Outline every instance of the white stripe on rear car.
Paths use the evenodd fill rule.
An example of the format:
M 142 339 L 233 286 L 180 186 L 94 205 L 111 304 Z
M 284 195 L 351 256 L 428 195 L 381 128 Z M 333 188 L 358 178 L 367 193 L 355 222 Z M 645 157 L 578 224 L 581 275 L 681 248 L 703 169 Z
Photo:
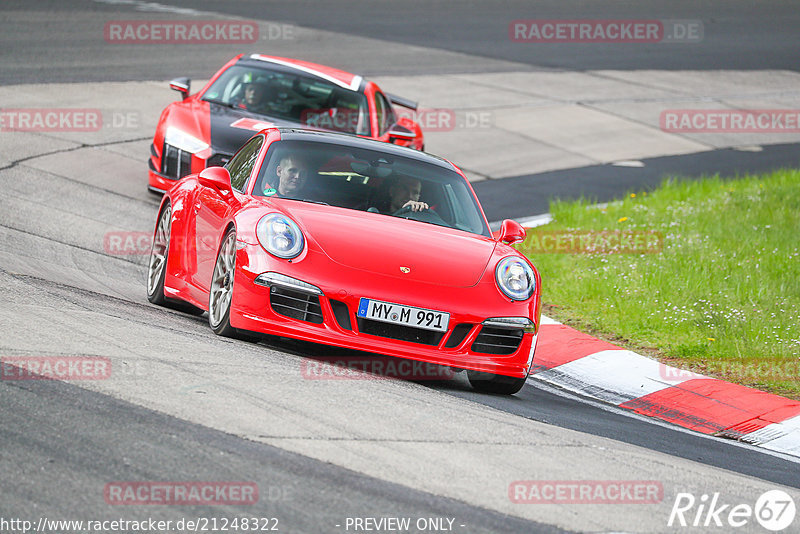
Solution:
M 295 64 L 287 61 L 283 61 L 278 59 L 260 55 L 261 54 L 254 54 L 249 57 L 257 60 L 275 63 L 302 71 L 324 79 L 341 87 L 347 89 L 354 91 L 357 91 L 362 81 L 362 77 L 358 75 L 353 75 L 352 81 L 348 84 L 342 81 L 317 70 Z

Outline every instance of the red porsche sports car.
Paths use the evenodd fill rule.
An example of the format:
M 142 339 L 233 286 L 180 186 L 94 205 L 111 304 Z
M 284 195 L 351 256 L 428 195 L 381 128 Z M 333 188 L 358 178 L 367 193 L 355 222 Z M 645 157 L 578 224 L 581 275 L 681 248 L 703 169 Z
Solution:
M 466 371 L 475 389 L 512 395 L 522 387 L 532 366 L 540 315 L 540 276 L 525 257 L 509 245 L 524 239 L 525 229 L 508 219 L 494 235 L 468 181 L 456 166 L 431 154 L 343 134 L 271 127 L 252 137 L 224 167 L 211 167 L 182 179 L 164 195 L 157 219 L 149 265 L 147 289 L 150 302 L 208 312 L 210 326 L 217 334 L 234 337 L 255 333 L 270 334 L 438 364 Z
M 339 131 L 423 150 L 424 138 L 419 125 L 407 117 L 398 118 L 392 104 L 416 110 L 416 102 L 384 93 L 375 83 L 365 80 L 360 76 L 329 67 L 298 60 L 255 54 L 245 56 L 240 54 L 224 65 L 198 93 L 190 95 L 190 79 L 179 78 L 172 81 L 169 86 L 182 94 L 182 101 L 170 104 L 162 113 L 154 136 L 149 161 L 149 190 L 161 194 L 182 177 L 208 167 L 224 165 L 235 151 L 256 132 L 272 126 L 286 126 Z

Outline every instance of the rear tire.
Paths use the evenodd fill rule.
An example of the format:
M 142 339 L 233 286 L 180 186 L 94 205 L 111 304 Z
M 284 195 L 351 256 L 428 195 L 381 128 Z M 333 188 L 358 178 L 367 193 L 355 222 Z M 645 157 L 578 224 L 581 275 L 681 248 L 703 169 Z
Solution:
M 166 298 L 164 294 L 164 286 L 171 228 L 171 206 L 167 202 L 159 215 L 152 244 L 148 267 L 147 290 L 147 298 L 151 303 L 162 306 L 166 306 Z
M 526 377 L 519 378 L 483 372 L 468 370 L 467 374 L 470 383 L 475 390 L 479 392 L 502 395 L 512 395 L 520 391 L 526 382 Z

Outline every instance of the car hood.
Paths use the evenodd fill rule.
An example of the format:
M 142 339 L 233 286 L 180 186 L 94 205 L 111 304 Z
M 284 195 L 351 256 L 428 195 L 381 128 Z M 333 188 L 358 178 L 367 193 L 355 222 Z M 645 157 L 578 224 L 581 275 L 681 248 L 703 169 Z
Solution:
M 307 238 L 315 243 L 333 261 L 341 265 L 367 272 L 450 287 L 469 287 L 479 283 L 497 243 L 489 238 L 435 225 L 378 214 L 288 200 L 283 200 L 279 203 L 282 210 L 299 224 Z
M 245 110 L 235 109 L 209 102 L 199 101 L 198 104 L 209 106 L 210 130 L 210 139 L 211 145 L 216 152 L 232 155 L 248 140 L 259 131 L 263 129 L 276 126 L 281 127 L 303 127 L 298 123 L 274 118 L 249 112 Z

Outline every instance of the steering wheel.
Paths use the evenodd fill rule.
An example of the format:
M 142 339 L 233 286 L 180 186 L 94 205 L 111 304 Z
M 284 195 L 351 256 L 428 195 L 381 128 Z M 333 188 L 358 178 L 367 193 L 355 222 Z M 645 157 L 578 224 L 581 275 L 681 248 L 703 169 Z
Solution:
M 427 208 L 418 212 L 413 212 L 413 211 L 411 206 L 404 206 L 391 215 L 401 217 L 410 213 L 420 213 L 430 208 Z
M 392 216 L 401 217 L 408 219 L 435 224 L 440 226 L 451 227 L 447 222 L 438 215 L 433 209 L 429 208 L 414 212 L 410 206 L 405 206 L 392 214 Z

